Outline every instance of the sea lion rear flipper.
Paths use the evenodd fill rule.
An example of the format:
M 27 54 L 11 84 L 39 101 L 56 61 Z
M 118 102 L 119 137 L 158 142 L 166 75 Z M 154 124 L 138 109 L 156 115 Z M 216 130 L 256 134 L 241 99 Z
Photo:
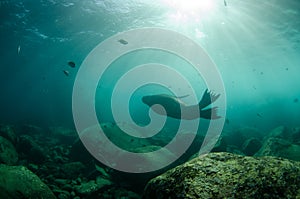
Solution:
M 200 110 L 200 117 L 206 119 L 218 119 L 222 117 L 217 114 L 217 108 L 219 107 L 214 107 L 212 108 L 207 109 L 203 110 Z
M 220 94 L 216 94 L 212 92 L 209 92 L 207 88 L 204 93 L 200 102 L 199 101 L 199 106 L 200 110 L 206 107 L 215 101 L 219 98 Z

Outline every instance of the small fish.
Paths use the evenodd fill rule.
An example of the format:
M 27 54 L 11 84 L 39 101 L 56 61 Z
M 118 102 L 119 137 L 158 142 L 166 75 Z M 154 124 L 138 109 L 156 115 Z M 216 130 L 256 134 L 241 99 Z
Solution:
M 19 45 L 17 49 L 17 53 L 20 54 L 21 46 Z
M 258 113 L 257 112 L 257 116 L 261 118 L 262 118 L 262 115 Z
M 227 125 L 228 124 L 230 123 L 230 122 L 228 118 L 227 117 L 225 121 Z
M 125 40 L 123 39 L 119 39 L 121 40 L 118 40 L 118 42 L 124 45 L 127 45 L 129 43 Z
M 224 6 L 227 6 L 227 4 L 226 0 L 224 0 Z
M 68 70 L 63 70 L 63 72 L 66 76 L 70 76 L 68 75 L 70 74 Z
M 75 68 L 76 65 L 75 62 L 71 61 L 69 61 L 68 64 L 70 67 Z
M 293 101 L 295 102 L 293 103 L 298 103 L 299 101 L 298 97 L 297 99 L 296 97 Z
M 287 71 L 290 69 L 288 68 L 284 69 Z

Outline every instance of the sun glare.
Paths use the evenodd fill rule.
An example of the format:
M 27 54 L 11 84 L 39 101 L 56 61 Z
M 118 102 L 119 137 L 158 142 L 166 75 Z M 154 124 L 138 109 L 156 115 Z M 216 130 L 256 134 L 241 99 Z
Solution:
M 165 0 L 166 3 L 171 7 L 177 10 L 177 11 L 186 12 L 193 12 L 198 11 L 203 12 L 207 12 L 213 9 L 214 5 L 213 0 Z
M 214 8 L 215 7 L 214 2 L 214 0 L 163 0 L 167 7 L 171 9 L 173 12 L 173 14 L 170 14 L 170 19 L 178 23 L 183 23 L 196 21 L 197 22 L 203 18 L 203 17 L 208 15 Z

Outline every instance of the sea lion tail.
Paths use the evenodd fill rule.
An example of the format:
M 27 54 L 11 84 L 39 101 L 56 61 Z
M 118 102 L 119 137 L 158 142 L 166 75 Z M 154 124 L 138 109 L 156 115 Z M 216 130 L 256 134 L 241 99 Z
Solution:
M 199 106 L 200 110 L 201 110 L 206 107 L 213 103 L 215 101 L 219 98 L 220 94 L 216 94 L 210 91 L 207 90 L 209 89 L 206 89 L 199 103 Z

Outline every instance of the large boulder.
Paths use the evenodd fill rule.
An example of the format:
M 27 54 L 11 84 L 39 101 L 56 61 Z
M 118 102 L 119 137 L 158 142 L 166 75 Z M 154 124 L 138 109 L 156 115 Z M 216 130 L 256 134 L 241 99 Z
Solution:
M 168 198 L 181 198 L 190 199 L 203 198 L 207 199 L 212 198 L 216 199 L 219 198 L 300 198 L 300 163 L 273 157 L 263 157 L 259 158 L 249 157 L 226 153 L 211 153 L 203 157 L 198 157 L 163 174 L 151 180 L 146 186 L 143 197 L 145 199 L 150 199 L 155 198 L 159 199 Z
M 26 168 L 22 166 L 14 166 L 0 165 L 0 198 L 11 199 L 28 199 L 32 198 L 39 199 L 54 199 L 56 198 L 49 188 L 34 174 Z
M 11 142 L 5 138 L 1 136 L 0 137 L 0 163 L 2 163 L 10 165 L 15 165 L 17 163 L 18 159 L 18 155 L 15 148 Z

